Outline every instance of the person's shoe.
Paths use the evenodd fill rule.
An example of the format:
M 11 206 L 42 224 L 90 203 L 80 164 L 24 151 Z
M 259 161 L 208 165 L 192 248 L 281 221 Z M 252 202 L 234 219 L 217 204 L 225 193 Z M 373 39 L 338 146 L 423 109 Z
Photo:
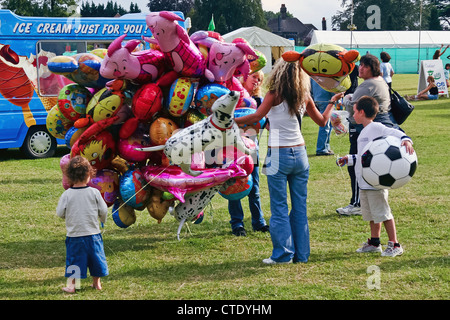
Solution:
M 388 241 L 388 243 L 387 247 L 381 254 L 381 256 L 385 256 L 394 257 L 398 255 L 402 255 L 403 253 L 403 249 L 400 244 L 400 246 L 394 246 L 394 242 L 390 241 Z
M 267 225 L 264 226 L 258 229 L 253 230 L 255 231 L 260 232 L 266 233 L 264 232 L 269 232 L 269 226 Z
M 237 228 L 232 230 L 232 234 L 234 234 L 236 236 L 247 236 L 246 232 L 244 228 L 245 227 L 239 227 Z
M 357 249 L 356 252 L 360 253 L 377 252 L 382 252 L 382 249 L 381 244 L 377 246 L 376 246 L 369 244 L 369 240 L 363 244 L 363 246 Z
M 329 150 L 325 152 L 316 153 L 316 156 L 329 156 L 334 155 L 334 152 L 331 150 Z
M 348 216 L 353 215 L 361 215 L 361 208 L 350 204 L 345 207 L 339 208 L 335 211 L 341 215 L 344 215 Z
M 288 261 L 284 262 L 279 262 L 275 261 L 270 258 L 266 258 L 268 259 L 264 259 L 261 261 L 265 264 L 273 265 L 274 264 L 288 264 L 292 263 L 293 260 L 292 259 Z

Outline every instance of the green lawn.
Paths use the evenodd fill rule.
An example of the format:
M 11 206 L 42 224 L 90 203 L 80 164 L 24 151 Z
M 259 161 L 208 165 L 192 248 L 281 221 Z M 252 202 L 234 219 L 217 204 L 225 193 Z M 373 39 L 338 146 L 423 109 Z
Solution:
M 307 264 L 267 266 L 260 261 L 270 256 L 272 247 L 270 235 L 252 232 L 247 204 L 244 200 L 248 237 L 236 237 L 231 234 L 226 200 L 217 194 L 207 209 L 203 223 L 182 228 L 181 241 L 176 240 L 177 221 L 168 214 L 159 225 L 146 211 L 137 211 L 137 223 L 126 229 L 117 228 L 110 216 L 103 230 L 104 242 L 110 273 L 103 281 L 103 290 L 98 292 L 89 288 L 90 280 L 82 280 L 82 289 L 75 295 L 64 294 L 60 289 L 64 284 L 65 244 L 65 224 L 55 214 L 56 204 L 63 190 L 58 160 L 68 149 L 59 148 L 57 156 L 48 159 L 30 160 L 23 159 L 18 150 L 3 151 L 0 155 L 0 299 L 37 300 L 77 299 L 84 300 L 182 299 L 221 300 L 275 299 L 286 300 L 314 299 L 372 300 L 445 300 L 449 298 L 449 193 L 450 160 L 447 147 L 450 124 L 450 99 L 443 98 L 439 100 L 415 102 L 416 109 L 402 127 L 413 140 L 420 162 L 414 178 L 404 188 L 390 191 L 390 202 L 397 224 L 398 237 L 405 250 L 404 255 L 393 258 L 381 257 L 376 254 L 358 254 L 354 251 L 369 237 L 369 225 L 359 217 L 340 217 L 334 209 L 348 204 L 350 196 L 349 179 L 345 169 L 335 166 L 335 157 L 314 157 L 318 127 L 305 117 L 303 128 L 310 156 L 310 172 L 308 210 L 311 238 L 311 257 Z M 394 75 L 394 88 L 402 94 L 416 93 L 418 75 Z M 336 154 L 345 155 L 348 151 L 348 136 L 338 137 L 333 134 L 331 144 Z M 270 214 L 266 177 L 261 174 L 261 190 L 265 217 L 269 222 Z M 375 275 L 379 275 L 379 290 L 367 285 Z M 265 158 L 265 143 L 262 142 L 260 155 Z M 388 242 L 383 228 L 382 245 Z M 376 268 L 378 273 L 368 273 L 368 268 Z

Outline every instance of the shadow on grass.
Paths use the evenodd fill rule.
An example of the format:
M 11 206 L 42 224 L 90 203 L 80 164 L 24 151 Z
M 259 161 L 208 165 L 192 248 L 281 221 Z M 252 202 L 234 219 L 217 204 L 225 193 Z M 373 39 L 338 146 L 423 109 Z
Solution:
M 237 240 L 223 228 L 209 232 L 206 230 L 195 232 L 195 236 L 188 235 L 180 241 L 176 240 L 176 223 L 165 223 L 165 225 L 152 225 L 138 226 L 133 230 L 125 230 L 117 229 L 109 230 L 104 234 L 105 250 L 110 271 L 108 281 L 124 281 L 134 283 L 152 282 L 161 283 L 166 283 L 177 286 L 182 283 L 191 281 L 195 278 L 195 282 L 242 279 L 266 272 L 268 266 L 263 265 L 260 258 L 254 254 L 242 259 L 222 256 L 223 252 L 220 248 L 222 242 L 228 241 L 232 243 Z M 22 240 L 0 244 L 0 273 L 5 275 L 0 282 L 0 294 L 11 299 L 33 299 L 33 296 L 51 299 L 63 299 L 60 288 L 64 283 L 65 250 L 64 237 L 60 240 Z M 82 280 L 82 286 L 86 286 L 91 281 L 89 275 L 87 280 Z
M 3 179 L 1 182 L 2 185 L 10 184 L 33 185 L 41 185 L 39 186 L 48 185 L 55 185 L 62 186 L 62 179 L 60 178 L 51 178 L 47 177 L 37 178 L 19 178 L 16 176 L 11 176 L 10 179 Z
M 22 152 L 17 148 L 13 148 L 11 149 L 0 149 L 0 161 L 22 160 L 31 160 L 27 158 L 26 158 Z M 65 146 L 58 146 L 52 158 L 60 158 L 70 152 L 69 148 Z

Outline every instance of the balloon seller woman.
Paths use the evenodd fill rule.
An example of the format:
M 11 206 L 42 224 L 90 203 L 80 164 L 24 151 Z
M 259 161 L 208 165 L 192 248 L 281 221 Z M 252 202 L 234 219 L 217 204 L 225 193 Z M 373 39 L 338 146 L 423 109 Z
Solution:
M 269 119 L 270 125 L 267 154 L 263 168 L 263 172 L 267 177 L 270 200 L 271 217 L 270 222 L 270 231 L 273 247 L 271 256 L 262 262 L 268 264 L 307 262 L 310 255 L 310 249 L 309 230 L 307 216 L 307 184 L 309 176 L 309 163 L 300 124 L 305 110 L 312 120 L 320 126 L 325 126 L 331 115 L 335 101 L 330 101 L 322 115 L 318 110 L 310 95 L 310 79 L 297 62 L 293 63 L 278 59 L 268 79 L 269 90 L 265 96 L 263 101 L 255 113 L 235 119 L 238 125 L 255 123 L 265 116 Z M 291 211 L 289 212 L 287 200 L 287 186 L 289 186 L 291 201 Z M 332 99 L 339 100 L 343 94 L 336 94 Z

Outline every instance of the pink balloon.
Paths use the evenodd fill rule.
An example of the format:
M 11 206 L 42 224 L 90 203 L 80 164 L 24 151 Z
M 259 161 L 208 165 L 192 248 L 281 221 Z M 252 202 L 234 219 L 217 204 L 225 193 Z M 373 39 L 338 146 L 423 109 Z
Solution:
M 107 169 L 97 170 L 96 176 L 90 180 L 91 181 L 87 184 L 91 187 L 98 189 L 101 193 L 102 197 L 105 201 L 108 206 L 112 206 L 117 198 L 120 194 L 119 189 L 119 177 L 117 172 L 113 170 Z
M 212 168 L 202 169 L 203 173 L 196 177 L 190 175 L 183 172 L 180 167 L 173 165 L 168 167 L 160 166 L 147 166 L 140 168 L 143 175 L 150 185 L 163 191 L 167 191 L 174 195 L 178 200 L 184 203 L 185 201 L 185 194 L 193 193 L 213 187 L 222 184 L 229 179 L 237 177 L 244 177 L 249 174 L 235 162 L 226 168 Z
M 112 42 L 108 49 L 107 54 L 101 64 L 100 73 L 103 77 L 110 79 L 128 79 L 140 84 L 156 81 L 162 74 L 165 70 L 166 65 L 165 62 L 164 54 L 157 50 L 151 50 L 153 49 L 134 52 L 136 47 L 140 44 L 139 40 L 129 40 L 123 48 L 121 44 L 126 36 L 126 33 Z
M 60 161 L 60 166 L 62 173 L 62 182 L 63 188 L 67 190 L 70 186 L 67 176 L 64 173 L 64 167 L 69 163 L 70 159 L 70 154 L 67 154 L 63 156 Z
M 198 77 L 202 76 L 206 67 L 206 60 L 196 45 L 191 40 L 186 30 L 177 23 L 177 21 L 185 21 L 173 12 L 163 11 L 160 12 L 152 12 L 146 16 L 146 22 L 154 38 L 144 38 L 147 42 L 158 44 L 161 50 L 164 54 L 169 64 L 174 70 L 183 76 L 192 77 Z
M 194 153 L 191 158 L 192 159 L 191 168 L 194 170 L 201 170 L 205 169 L 205 157 L 204 152 L 200 152 L 202 153 Z
M 149 138 L 144 135 L 142 128 L 138 128 L 132 135 L 125 139 L 119 139 L 118 146 L 119 155 L 124 159 L 130 162 L 140 162 L 145 160 L 150 157 L 150 152 L 141 152 L 134 149 L 137 148 L 147 147 L 151 145 Z
M 250 155 L 246 155 L 235 147 L 231 145 L 224 147 L 218 151 L 216 162 L 221 165 L 234 162 L 247 172 L 248 175 L 252 173 L 254 168 L 254 161 Z M 249 141 L 253 143 L 253 147 L 255 145 L 253 141 L 247 138 L 243 137 L 242 138 L 245 142 Z M 252 147 L 246 144 L 248 148 L 252 148 Z
M 247 54 L 257 55 L 251 46 L 244 42 L 229 43 L 223 42 L 214 42 L 211 46 L 208 56 L 208 70 L 214 75 L 215 81 L 226 81 L 232 78 L 237 70 L 238 68 L 238 74 L 243 74 L 245 78 L 250 70 L 250 65 L 247 58 Z
M 243 86 L 241 82 L 235 77 L 231 77 L 231 78 L 225 81 L 218 81 L 214 82 L 225 87 L 231 91 L 236 91 L 240 92 L 240 96 L 238 102 L 236 106 L 236 109 L 240 109 L 238 108 L 243 107 L 242 103 L 247 97 L 247 100 L 250 96 L 247 91 Z M 256 108 L 256 100 L 255 102 L 255 110 Z

